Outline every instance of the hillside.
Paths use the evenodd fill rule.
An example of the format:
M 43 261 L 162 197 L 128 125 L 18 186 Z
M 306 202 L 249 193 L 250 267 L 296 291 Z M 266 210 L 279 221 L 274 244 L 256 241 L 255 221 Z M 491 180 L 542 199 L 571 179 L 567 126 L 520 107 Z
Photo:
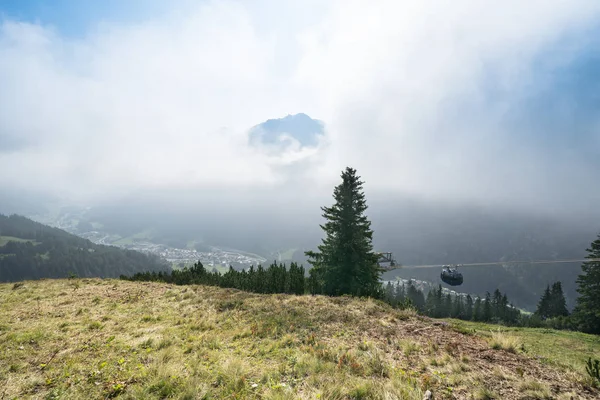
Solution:
M 51 278 L 64 278 L 72 274 L 82 277 L 117 277 L 122 274 L 129 274 L 142 271 L 151 270 L 155 271 L 169 269 L 168 265 L 157 257 L 133 251 L 128 251 L 110 246 L 97 245 L 89 241 L 56 228 L 49 227 L 18 215 L 5 216 L 0 214 L 0 281 L 16 281 L 26 279 Z
M 594 399 L 600 395 L 585 375 L 582 362 L 588 355 L 600 358 L 600 339 L 594 336 L 546 330 L 522 329 L 491 333 L 499 327 L 428 319 L 369 300 L 315 296 L 261 295 L 201 286 L 175 286 L 164 284 L 92 279 L 26 281 L 24 286 L 0 283 L 0 398 L 146 398 L 325 399 L 422 399 L 425 390 L 430 389 L 438 399 Z

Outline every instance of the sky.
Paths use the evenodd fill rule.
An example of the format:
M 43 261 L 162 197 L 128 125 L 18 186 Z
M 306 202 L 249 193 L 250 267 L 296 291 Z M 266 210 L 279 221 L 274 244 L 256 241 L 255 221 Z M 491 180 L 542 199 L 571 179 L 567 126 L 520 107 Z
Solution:
M 232 1 L 82 1 L 0 0 L 0 186 L 54 193 L 73 201 L 96 201 L 145 190 L 233 188 L 261 192 L 276 188 L 329 195 L 346 165 L 357 169 L 370 193 L 393 193 L 430 199 L 469 202 L 559 213 L 592 212 L 600 200 L 600 188 L 596 184 L 600 163 L 600 3 L 595 0 L 504 1 L 492 4 L 468 0 L 419 2 L 382 0 Z M 264 121 L 302 112 L 325 123 L 325 135 L 317 146 L 307 148 L 290 143 L 276 152 L 248 144 L 248 129 Z

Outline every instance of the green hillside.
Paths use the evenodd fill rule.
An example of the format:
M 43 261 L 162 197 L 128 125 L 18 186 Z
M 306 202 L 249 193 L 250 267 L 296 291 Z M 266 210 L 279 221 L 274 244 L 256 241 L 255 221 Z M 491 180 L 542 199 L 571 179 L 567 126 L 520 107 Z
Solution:
M 74 275 L 81 277 L 117 277 L 122 274 L 129 274 L 137 272 L 151 270 L 155 271 L 170 269 L 168 265 L 157 257 L 109 246 L 97 245 L 87 240 L 68 233 L 62 230 L 44 225 L 18 215 L 5 216 L 0 214 L 0 281 L 16 281 L 26 279 L 51 278 L 62 278 Z
M 398 311 L 378 301 L 340 297 L 251 294 L 229 289 L 96 279 L 26 281 L 23 286 L 0 283 L 0 396 L 5 398 L 88 399 L 92 398 L 159 399 L 398 399 L 421 400 L 428 389 L 437 399 L 598 399 L 600 392 L 585 373 L 581 361 L 588 356 L 600 356 L 600 344 L 595 336 L 547 330 L 519 329 L 496 331 L 497 327 L 423 318 L 409 311 Z M 564 347 L 564 351 L 549 354 L 556 345 Z

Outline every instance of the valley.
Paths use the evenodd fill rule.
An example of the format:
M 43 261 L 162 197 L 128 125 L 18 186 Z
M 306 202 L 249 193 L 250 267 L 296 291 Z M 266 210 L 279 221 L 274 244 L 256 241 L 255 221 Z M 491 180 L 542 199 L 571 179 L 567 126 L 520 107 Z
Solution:
M 187 241 L 187 248 L 179 248 L 155 241 L 152 230 L 147 230 L 125 237 L 116 233 L 103 231 L 102 224 L 88 222 L 85 218 L 85 208 L 67 211 L 62 211 L 56 214 L 34 215 L 28 216 L 34 220 L 63 230 L 89 240 L 95 244 L 108 245 L 158 256 L 172 264 L 175 269 L 182 264 L 187 265 L 200 261 L 209 268 L 214 268 L 219 271 L 227 270 L 230 265 L 239 269 L 257 265 L 266 262 L 267 259 L 259 255 L 240 250 L 203 244 L 200 245 L 204 251 L 198 251 L 195 247 L 196 241 Z

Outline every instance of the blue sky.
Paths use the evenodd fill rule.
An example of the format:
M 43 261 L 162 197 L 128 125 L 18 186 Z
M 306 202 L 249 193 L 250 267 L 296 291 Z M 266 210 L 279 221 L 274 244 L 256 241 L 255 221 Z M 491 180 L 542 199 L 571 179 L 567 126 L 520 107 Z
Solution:
M 169 1 L 147 0 L 0 0 L 0 16 L 10 19 L 51 26 L 64 35 L 74 37 L 80 37 L 84 35 L 97 24 L 106 21 L 113 23 L 126 23 L 139 22 L 158 16 L 170 7 Z

